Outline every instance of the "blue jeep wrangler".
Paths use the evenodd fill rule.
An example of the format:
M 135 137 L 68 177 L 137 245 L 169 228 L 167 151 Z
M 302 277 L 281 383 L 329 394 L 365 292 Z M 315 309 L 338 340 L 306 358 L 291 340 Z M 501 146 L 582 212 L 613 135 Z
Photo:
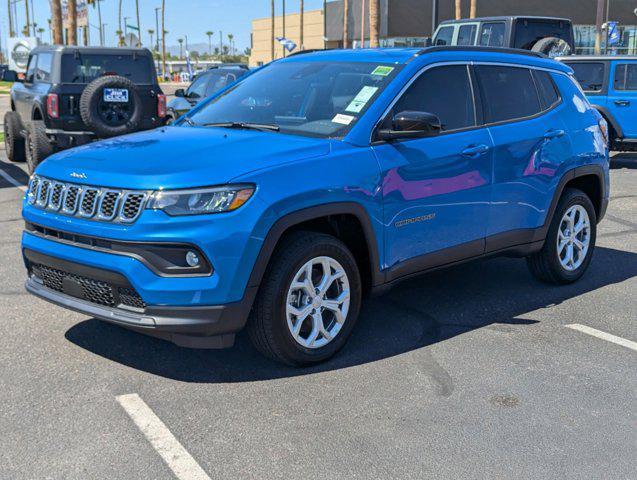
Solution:
M 581 93 L 569 67 L 530 52 L 474 47 L 434 47 L 425 49 L 392 49 L 327 51 L 294 55 L 261 68 L 193 109 L 175 125 L 103 141 L 58 153 L 41 164 L 30 182 L 23 209 L 26 226 L 22 242 L 29 292 L 53 303 L 188 347 L 213 348 L 231 346 L 236 332 L 246 327 L 255 346 L 265 355 L 291 365 L 310 365 L 331 357 L 344 345 L 356 322 L 364 293 L 380 291 L 415 274 L 485 256 L 503 255 L 527 258 L 531 271 L 541 280 L 561 285 L 579 279 L 587 269 L 595 246 L 597 224 L 604 216 L 609 196 L 607 124 Z
M 557 58 L 572 68 L 577 79 L 590 103 L 602 114 L 609 126 L 610 149 L 620 151 L 637 151 L 637 56 L 573 56 Z

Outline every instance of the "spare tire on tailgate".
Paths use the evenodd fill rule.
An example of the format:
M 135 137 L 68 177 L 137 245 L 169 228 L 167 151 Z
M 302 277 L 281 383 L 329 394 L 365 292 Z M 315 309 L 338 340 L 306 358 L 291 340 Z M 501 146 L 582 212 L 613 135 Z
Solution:
M 571 54 L 571 47 L 565 40 L 554 37 L 547 37 L 539 40 L 531 47 L 532 51 L 542 53 L 552 58 L 560 56 L 566 56 Z
M 133 132 L 139 128 L 143 113 L 143 105 L 136 85 L 130 80 L 121 76 L 105 76 L 96 79 L 87 85 L 80 98 L 80 115 L 85 124 L 99 137 L 107 138 Z

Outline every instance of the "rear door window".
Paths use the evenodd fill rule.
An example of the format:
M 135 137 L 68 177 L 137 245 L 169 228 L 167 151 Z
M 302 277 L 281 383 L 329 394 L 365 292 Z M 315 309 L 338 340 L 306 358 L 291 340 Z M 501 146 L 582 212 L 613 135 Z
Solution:
M 598 92 L 602 90 L 604 83 L 605 67 L 603 62 L 574 62 L 568 63 L 566 64 L 571 67 L 574 71 L 575 76 L 584 91 L 589 92 Z
M 439 46 L 444 46 L 451 45 L 452 43 L 454 28 L 452 25 L 447 27 L 441 27 L 439 30 L 435 40 L 434 45 Z
M 457 40 L 456 44 L 461 46 L 466 45 L 474 45 L 475 41 L 475 37 L 477 32 L 477 24 L 466 24 L 459 27 Z
M 634 91 L 637 90 L 637 64 L 618 64 L 615 71 L 614 90 L 630 90 Z
M 424 72 L 408 89 L 393 108 L 393 114 L 397 114 L 403 111 L 416 111 L 432 113 L 439 117 L 444 131 L 456 130 L 473 126 L 475 125 L 475 115 L 472 89 L 466 65 L 451 65 L 432 68 Z
M 495 22 L 491 23 L 483 23 L 480 36 L 480 46 L 486 46 L 499 47 L 504 46 L 505 24 L 502 22 Z
M 125 77 L 138 84 L 153 84 L 152 75 L 153 69 L 149 57 L 140 55 L 78 53 L 80 54 L 62 54 L 62 83 L 89 83 L 99 77 L 107 75 L 119 75 Z
M 39 53 L 35 73 L 35 80 L 43 82 L 50 82 L 51 78 L 52 54 L 50 53 Z
M 526 68 L 484 65 L 477 65 L 475 70 L 480 90 L 486 123 L 492 123 L 515 120 L 531 116 L 542 111 L 536 87 L 530 70 Z

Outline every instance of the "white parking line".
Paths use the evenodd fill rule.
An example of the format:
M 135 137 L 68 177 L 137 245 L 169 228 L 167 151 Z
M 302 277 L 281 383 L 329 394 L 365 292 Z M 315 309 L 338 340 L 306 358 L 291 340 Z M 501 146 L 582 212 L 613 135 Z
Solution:
M 27 187 L 23 185 L 15 179 L 12 177 L 1 168 L 0 169 L 0 176 L 1 176 L 7 181 L 16 187 L 26 193 Z
M 565 326 L 567 327 L 596 337 L 622 346 L 637 351 L 637 343 L 593 328 L 584 325 L 578 324 L 571 324 Z
M 212 480 L 172 434 L 166 426 L 137 394 L 128 394 L 115 397 L 117 400 L 179 480 Z

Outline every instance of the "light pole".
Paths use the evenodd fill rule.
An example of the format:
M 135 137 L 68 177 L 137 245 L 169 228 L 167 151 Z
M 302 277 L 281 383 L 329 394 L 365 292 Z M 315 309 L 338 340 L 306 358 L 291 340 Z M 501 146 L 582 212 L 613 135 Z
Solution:
M 160 36 L 159 31 L 160 33 L 159 26 L 158 12 L 161 11 L 161 7 L 156 7 L 155 9 L 156 23 L 156 30 L 157 34 L 156 41 L 156 48 L 157 52 L 159 52 L 159 48 Z
M 131 17 L 123 17 L 124 23 L 124 42 L 126 42 L 127 32 L 127 20 Z
M 100 38 L 100 46 L 104 46 L 104 36 L 102 20 L 101 12 L 101 8 L 100 4 L 102 0 L 96 0 L 98 13 L 99 30 Z

